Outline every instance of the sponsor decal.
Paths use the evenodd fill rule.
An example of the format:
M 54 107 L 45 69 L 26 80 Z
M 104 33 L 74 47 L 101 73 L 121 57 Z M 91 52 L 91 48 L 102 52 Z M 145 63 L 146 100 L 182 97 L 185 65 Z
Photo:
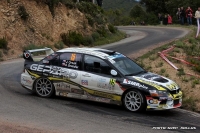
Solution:
M 108 59 L 110 63 L 111 62 L 113 64 L 116 62 L 112 59 Z
M 84 85 L 88 85 L 88 80 L 81 80 L 81 84 Z
M 73 93 L 80 94 L 84 94 L 84 91 L 80 89 L 72 88 L 71 89 L 72 94 Z
M 178 89 L 178 85 L 175 83 L 171 83 L 173 84 L 166 85 L 167 88 L 171 90 L 175 90 Z
M 140 88 L 148 89 L 148 87 L 139 83 L 133 81 L 127 80 L 129 79 L 124 79 L 123 83 L 131 85 L 136 86 Z
M 71 56 L 70 60 L 73 61 L 77 60 L 76 59 L 76 54 L 73 53 Z
M 101 102 L 108 103 L 110 103 L 110 99 L 103 98 L 99 97 L 97 97 L 87 94 L 87 99 L 89 100 Z
M 25 58 L 29 58 L 30 57 L 30 53 L 29 52 L 25 52 L 24 55 Z
M 117 79 L 110 79 L 110 80 L 109 84 L 113 86 L 115 86 L 116 80 Z
M 59 95 L 62 96 L 67 97 L 68 93 L 64 92 L 60 92 Z
M 69 61 L 63 60 L 62 62 L 62 66 L 70 68 L 78 69 L 80 67 L 78 66 L 76 61 Z
M 58 83 L 55 83 L 54 86 L 56 87 L 57 91 L 59 91 L 62 92 L 60 91 L 65 92 L 63 91 L 71 92 L 70 87 L 70 85 L 66 83 L 62 82 Z
M 105 97 L 111 99 L 113 99 L 113 95 L 112 94 L 108 94 L 108 93 L 94 91 L 94 93 L 93 94 L 101 97 Z
M 158 85 L 152 81 L 148 81 L 139 79 L 140 78 L 134 78 L 141 82 L 149 85 L 154 87 L 159 90 L 167 90 L 162 87 Z
M 42 61 L 44 64 L 48 64 L 50 62 L 48 60 L 44 60 Z
M 42 65 L 36 64 L 32 64 L 30 67 L 31 70 L 40 72 L 47 73 L 51 74 L 55 76 L 63 76 L 63 78 L 70 79 L 76 79 L 78 75 L 79 74 L 75 71 L 69 70 L 66 68 L 59 67 L 55 66 Z
M 126 57 L 124 55 L 120 54 L 115 54 L 107 57 L 110 59 L 113 59 L 121 57 Z
M 104 89 L 113 90 L 114 88 L 114 86 L 108 83 L 108 80 L 106 83 L 106 79 L 102 78 L 100 78 L 97 83 L 97 87 Z
M 28 84 L 32 84 L 32 81 L 24 78 L 25 77 L 22 77 L 22 81 Z

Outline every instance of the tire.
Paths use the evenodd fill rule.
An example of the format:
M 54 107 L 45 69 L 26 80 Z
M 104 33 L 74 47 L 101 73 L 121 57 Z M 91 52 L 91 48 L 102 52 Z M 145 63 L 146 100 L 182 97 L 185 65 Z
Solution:
M 140 91 L 131 89 L 132 90 L 127 91 L 124 96 L 123 99 L 123 104 L 126 109 L 133 112 L 145 111 L 146 107 L 146 100 L 144 96 Z
M 51 81 L 47 78 L 41 78 L 37 79 L 34 86 L 36 94 L 41 97 L 46 98 L 51 97 L 54 93 L 55 90 L 53 85 Z

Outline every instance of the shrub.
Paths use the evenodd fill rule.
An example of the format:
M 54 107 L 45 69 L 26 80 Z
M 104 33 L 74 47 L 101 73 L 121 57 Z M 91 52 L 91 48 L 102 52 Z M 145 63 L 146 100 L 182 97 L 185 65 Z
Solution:
M 95 22 L 93 18 L 94 17 L 90 17 L 92 16 L 86 14 L 86 17 L 88 21 L 88 23 L 92 28 Z
M 69 45 L 71 44 L 78 45 L 82 43 L 83 43 L 83 36 L 79 33 L 78 33 L 75 31 L 70 31 L 67 33 L 63 33 L 60 35 L 62 40 L 64 43 L 64 44 Z
M 43 46 L 38 46 L 34 44 L 30 44 L 28 45 L 23 47 L 23 50 L 29 50 L 36 49 L 43 48 Z
M 83 40 L 83 45 L 87 46 L 91 45 L 94 41 L 92 37 L 90 36 L 86 36 L 88 37 L 84 37 Z
M 106 37 L 107 35 L 107 29 L 106 31 L 105 27 L 101 27 L 97 29 L 97 31 L 101 36 Z
M 109 24 L 108 27 L 109 31 L 112 33 L 116 33 L 117 30 L 113 25 Z
M 3 56 L 2 51 L 0 51 L 0 58 L 4 57 Z
M 8 44 L 7 40 L 3 37 L 4 38 L 0 38 L 0 48 L 7 49 L 7 46 Z
M 21 19 L 23 19 L 25 21 L 28 19 L 29 15 L 26 11 L 25 7 L 23 6 L 19 6 L 18 11 L 19 16 L 20 14 Z
M 95 41 L 99 39 L 100 38 L 100 34 L 98 32 L 94 32 L 92 35 L 93 40 Z
M 64 47 L 64 43 L 61 41 L 62 42 L 58 42 L 54 44 L 54 47 L 58 49 L 63 49 Z

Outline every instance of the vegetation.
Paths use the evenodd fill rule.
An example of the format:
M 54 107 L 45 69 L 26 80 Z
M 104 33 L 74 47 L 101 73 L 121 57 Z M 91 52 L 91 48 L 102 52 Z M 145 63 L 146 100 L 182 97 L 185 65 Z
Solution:
M 176 82 L 180 87 L 183 92 L 184 96 L 183 97 L 183 104 L 182 108 L 194 111 L 200 112 L 200 107 L 198 103 L 199 103 L 200 99 L 198 96 L 200 86 L 200 81 L 198 76 L 200 76 L 200 72 L 199 70 L 200 66 L 199 62 L 200 58 L 200 37 L 194 39 L 195 33 L 196 35 L 196 27 L 190 26 L 192 27 L 187 27 L 191 29 L 191 33 L 184 38 L 177 41 L 174 41 L 170 43 L 150 51 L 142 56 L 136 59 L 136 62 L 141 65 L 146 69 L 147 67 L 147 71 L 150 67 L 152 72 L 158 73 L 161 75 L 168 77 Z M 180 58 L 189 62 L 192 64 L 196 64 L 194 66 L 185 64 L 181 62 L 174 59 L 169 58 L 172 63 L 179 68 L 177 72 L 174 68 L 169 68 L 170 66 L 163 59 L 159 58 L 158 52 L 163 51 L 174 45 L 175 46 L 174 50 L 168 53 L 170 55 L 175 57 Z M 195 76 L 188 75 L 188 73 L 189 73 Z
M 8 42 L 7 41 L 5 38 L 0 38 L 0 50 L 2 48 L 3 49 L 7 49 Z
M 19 6 L 18 11 L 19 16 L 20 14 L 21 19 L 23 19 L 25 21 L 28 19 L 29 15 L 27 12 L 25 7 L 23 6 Z

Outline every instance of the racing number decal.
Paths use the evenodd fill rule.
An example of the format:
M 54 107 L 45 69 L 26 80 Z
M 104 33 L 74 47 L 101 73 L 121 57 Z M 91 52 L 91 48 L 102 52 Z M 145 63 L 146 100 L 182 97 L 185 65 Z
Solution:
M 113 86 L 115 85 L 116 81 L 115 79 L 110 79 L 110 80 L 109 84 Z
M 76 57 L 76 54 L 73 53 L 71 56 L 70 60 L 73 61 L 75 61 Z
M 171 90 L 176 89 L 177 85 L 176 83 L 173 83 L 169 85 L 165 85 Z

